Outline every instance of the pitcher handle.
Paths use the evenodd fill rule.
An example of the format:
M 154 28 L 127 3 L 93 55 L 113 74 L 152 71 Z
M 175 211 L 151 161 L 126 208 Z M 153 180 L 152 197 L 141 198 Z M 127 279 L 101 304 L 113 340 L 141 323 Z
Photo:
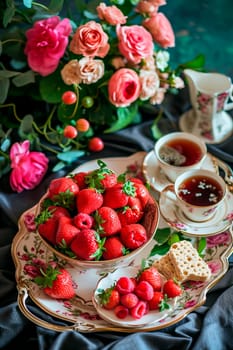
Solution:
M 233 102 L 231 103 L 226 103 L 225 108 L 224 106 L 224 110 L 228 110 L 227 111 L 231 109 L 233 109 Z M 230 100 L 233 101 L 233 84 L 232 84 L 230 89 L 229 96 Z

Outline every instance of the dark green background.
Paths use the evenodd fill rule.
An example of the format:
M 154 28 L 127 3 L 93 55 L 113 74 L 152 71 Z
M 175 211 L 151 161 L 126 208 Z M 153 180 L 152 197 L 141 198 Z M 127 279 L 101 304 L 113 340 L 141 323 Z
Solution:
M 192 59 L 199 54 L 204 54 L 206 62 L 205 68 L 210 71 L 216 71 L 220 73 L 227 74 L 233 78 L 233 0 L 167 0 L 167 4 L 160 7 L 160 11 L 166 14 L 172 25 L 176 38 L 176 44 L 175 48 L 169 49 L 170 55 L 170 63 L 175 65 Z

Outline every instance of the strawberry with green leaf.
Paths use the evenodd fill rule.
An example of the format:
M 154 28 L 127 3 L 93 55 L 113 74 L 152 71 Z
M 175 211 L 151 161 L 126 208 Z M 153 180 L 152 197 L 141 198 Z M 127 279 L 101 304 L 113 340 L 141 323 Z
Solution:
M 71 249 L 76 255 L 78 259 L 89 260 L 99 260 L 102 256 L 105 239 L 101 239 L 96 231 L 92 229 L 84 229 L 79 231 L 71 243 L 70 247 Z
M 104 199 L 104 201 L 103 205 L 115 209 L 123 207 L 127 205 L 130 196 L 135 196 L 135 188 L 133 183 L 129 181 L 124 182 L 124 183 L 120 182 L 113 186 L 107 189 L 103 195 Z
M 85 214 L 90 214 L 101 207 L 103 203 L 103 195 L 100 193 L 94 188 L 86 188 L 79 191 L 79 192 L 76 198 L 76 205 L 78 212 L 87 213 Z
M 103 254 L 102 256 L 104 260 L 108 260 L 117 258 L 127 254 L 129 252 L 124 246 L 118 236 L 109 236 L 111 237 L 107 237 L 105 242 L 103 246 Z
M 36 225 L 37 223 L 37 229 L 41 236 L 54 245 L 56 244 L 56 234 L 58 226 L 58 222 L 60 217 L 70 217 L 70 214 L 68 210 L 62 207 L 56 206 L 49 206 L 49 207 L 41 211 L 41 212 L 35 219 Z
M 117 183 L 117 175 L 110 169 L 107 166 L 102 160 L 97 160 L 98 168 L 88 173 L 85 177 L 85 182 L 87 185 L 87 187 L 95 188 L 101 192 L 102 192 L 106 191 L 104 190 L 113 186 Z
M 74 238 L 79 232 L 80 231 L 73 223 L 73 222 L 72 218 L 62 217 L 61 217 L 58 222 L 58 226 L 56 234 L 56 245 L 61 246 L 66 246 L 66 247 L 70 246 L 71 243 Z
M 62 177 L 60 178 L 56 178 L 51 181 L 48 189 L 48 193 L 47 197 L 51 200 L 52 200 L 55 205 L 64 207 L 65 208 L 73 210 L 75 202 L 75 198 L 79 191 L 79 188 L 76 182 L 70 177 Z
M 39 285 L 43 289 L 44 293 L 52 298 L 59 299 L 72 299 L 75 295 L 75 291 L 73 285 L 72 279 L 70 274 L 65 268 L 61 268 L 57 266 L 48 265 L 46 269 L 40 269 L 41 275 L 34 278 L 34 282 Z
M 102 307 L 108 310 L 112 310 L 119 305 L 120 301 L 120 293 L 116 290 L 115 286 L 111 286 L 111 287 L 104 289 L 106 290 L 100 289 L 98 289 L 98 296 L 100 300 L 100 305 L 101 303 Z
M 95 228 L 101 236 L 108 236 L 113 235 L 119 232 L 121 228 L 121 223 L 118 216 L 116 211 L 109 207 L 103 206 L 97 210 L 96 211 L 94 215 L 95 223 Z

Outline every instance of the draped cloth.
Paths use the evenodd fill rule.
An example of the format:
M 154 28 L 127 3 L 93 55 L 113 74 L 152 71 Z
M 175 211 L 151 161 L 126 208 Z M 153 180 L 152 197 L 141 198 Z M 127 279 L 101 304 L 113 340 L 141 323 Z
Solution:
M 208 292 L 205 304 L 192 312 L 179 322 L 163 329 L 156 331 L 132 333 L 103 332 L 89 333 L 80 333 L 76 331 L 70 331 L 58 332 L 35 325 L 22 314 L 17 303 L 17 290 L 15 278 L 15 267 L 11 255 L 11 247 L 12 241 L 18 230 L 17 222 L 22 213 L 36 204 L 45 191 L 52 178 L 62 176 L 86 161 L 107 157 L 128 156 L 138 151 L 144 151 L 148 152 L 152 150 L 155 142 L 152 136 L 151 128 L 155 115 L 151 113 L 147 113 L 140 124 L 131 126 L 114 134 L 104 135 L 105 147 L 103 151 L 79 159 L 71 169 L 66 169 L 56 173 L 49 172 L 42 182 L 36 189 L 18 194 L 12 192 L 9 187 L 7 179 L 1 179 L 0 186 L 0 349 L 15 349 L 21 346 L 25 349 L 42 350 L 48 349 L 55 350 L 71 350 L 75 349 L 86 350 L 125 350 L 174 349 L 190 350 L 222 350 L 233 349 L 233 258 L 229 258 L 229 269 L 222 279 Z M 160 124 L 162 132 L 170 132 L 178 129 L 178 117 L 190 106 L 185 91 L 178 97 L 172 97 L 167 99 L 164 104 L 164 116 Z M 208 145 L 208 151 L 233 166 L 233 137 L 230 138 L 218 145 Z M 49 322 L 51 318 L 36 306 L 32 305 L 31 310 L 36 316 L 41 317 Z M 65 325 L 64 320 L 59 323 Z

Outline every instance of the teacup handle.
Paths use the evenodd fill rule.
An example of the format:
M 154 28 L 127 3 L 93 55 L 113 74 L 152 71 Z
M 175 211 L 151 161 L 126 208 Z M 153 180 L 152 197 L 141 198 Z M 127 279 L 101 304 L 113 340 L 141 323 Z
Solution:
M 224 107 L 224 110 L 228 110 L 233 109 L 233 102 L 231 103 L 226 103 Z M 229 96 L 230 100 L 233 101 L 233 84 L 232 84 L 230 89 Z

